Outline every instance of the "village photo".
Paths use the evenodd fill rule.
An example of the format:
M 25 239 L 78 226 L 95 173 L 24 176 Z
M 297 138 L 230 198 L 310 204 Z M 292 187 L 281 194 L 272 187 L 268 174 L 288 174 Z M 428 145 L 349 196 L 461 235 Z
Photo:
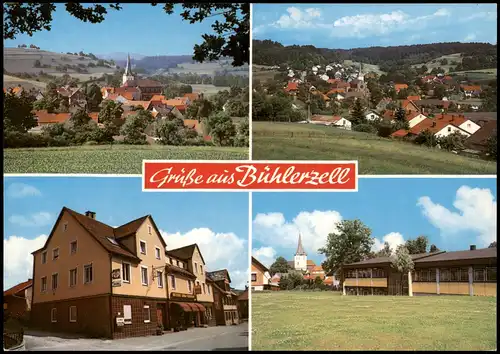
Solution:
M 496 350 L 497 242 L 497 202 L 496 177 L 479 179 L 453 178 L 408 178 L 360 179 L 358 193 L 252 193 L 251 326 L 251 350 Z
M 257 160 L 359 160 L 360 174 L 496 174 L 497 134 L 497 6 L 491 4 L 254 4 L 252 11 L 252 157 Z
M 142 159 L 211 160 L 243 160 L 248 158 L 249 132 L 249 29 L 250 4 L 120 4 L 51 3 L 47 4 L 4 3 L 4 107 L 3 112 L 5 173 L 140 173 Z
M 110 178 L 62 177 L 4 177 L 4 190 L 4 350 L 231 350 L 248 350 L 248 283 L 249 275 L 248 230 L 249 201 L 247 193 L 142 193 L 140 178 Z

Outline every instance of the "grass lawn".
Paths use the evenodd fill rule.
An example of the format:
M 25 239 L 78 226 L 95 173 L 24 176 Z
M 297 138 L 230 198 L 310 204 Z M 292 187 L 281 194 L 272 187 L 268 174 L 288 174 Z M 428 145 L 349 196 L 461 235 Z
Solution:
M 308 292 L 282 291 L 269 293 L 252 293 L 252 350 L 492 350 L 496 349 L 496 298 L 460 296 L 426 296 L 404 297 L 380 296 L 344 296 L 331 292 Z
M 253 149 L 252 158 L 256 160 L 359 160 L 359 174 L 497 174 L 496 162 L 492 162 L 419 146 L 406 142 L 401 142 L 379 137 L 373 134 L 348 131 L 332 127 L 316 126 L 309 124 L 258 122 L 252 122 L 253 135 L 252 139 Z
M 54 148 L 38 148 L 4 149 L 4 173 L 81 173 L 104 174 L 142 174 L 142 159 L 203 160 L 248 160 L 248 148 L 225 148 L 204 146 L 200 147 L 194 146 L 181 147 L 167 146 L 138 146 L 114 145 L 112 146 L 89 146 Z

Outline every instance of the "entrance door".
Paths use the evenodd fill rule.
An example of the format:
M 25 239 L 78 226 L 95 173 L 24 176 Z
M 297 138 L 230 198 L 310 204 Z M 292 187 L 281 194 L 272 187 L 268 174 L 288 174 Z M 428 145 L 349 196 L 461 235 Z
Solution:
M 157 310 L 156 308 L 157 316 L 157 321 L 158 325 L 160 325 L 164 328 L 165 328 L 163 312 L 164 312 L 164 309 L 162 304 L 157 304 Z

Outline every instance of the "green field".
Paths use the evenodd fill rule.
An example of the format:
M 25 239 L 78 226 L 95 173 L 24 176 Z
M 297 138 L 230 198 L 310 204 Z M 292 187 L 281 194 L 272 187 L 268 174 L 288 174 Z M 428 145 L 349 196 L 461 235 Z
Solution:
M 308 292 L 283 291 L 266 293 L 252 293 L 252 350 L 468 350 L 496 350 L 496 298 L 490 298 L 462 296 L 426 296 L 404 297 L 380 296 L 341 296 L 337 293 L 329 292 Z
M 103 174 L 142 174 L 142 159 L 195 160 L 248 160 L 248 148 L 232 148 L 185 146 L 181 147 L 167 146 L 137 146 L 115 145 L 113 146 L 89 146 L 54 148 L 42 148 L 4 149 L 4 173 L 80 173 Z
M 359 160 L 359 174 L 496 174 L 496 162 L 486 161 L 479 159 L 457 155 L 449 152 L 419 146 L 406 142 L 402 142 L 378 137 L 372 134 L 344 130 L 332 127 L 316 126 L 308 124 L 286 123 L 253 122 L 253 134 L 252 141 L 253 147 L 252 158 L 256 160 Z

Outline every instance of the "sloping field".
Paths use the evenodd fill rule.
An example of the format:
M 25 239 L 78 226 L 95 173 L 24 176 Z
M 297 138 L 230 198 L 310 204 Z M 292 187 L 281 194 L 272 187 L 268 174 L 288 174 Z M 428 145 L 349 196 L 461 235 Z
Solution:
M 253 122 L 252 153 L 252 158 L 256 160 L 359 160 L 359 174 L 497 174 L 496 162 L 482 160 L 459 155 L 437 149 L 431 149 L 404 142 L 378 137 L 372 134 L 343 130 L 339 128 L 290 123 Z
M 423 63 L 412 65 L 412 67 L 420 67 L 424 65 L 428 67 L 428 72 L 432 72 L 432 69 L 440 67 L 442 68 L 447 72 L 449 72 L 450 67 L 451 67 L 455 68 L 457 64 L 462 62 L 462 60 L 461 53 L 453 53 L 455 54 L 446 55 L 432 60 L 425 63 Z M 446 65 L 442 65 L 441 62 L 444 59 L 448 60 Z
M 7 88 L 15 87 L 19 85 L 20 85 L 25 88 L 23 89 L 29 90 L 33 88 L 44 90 L 46 86 L 46 83 L 38 81 L 26 79 L 19 78 L 7 75 L 3 75 L 3 79 L 4 87 Z

